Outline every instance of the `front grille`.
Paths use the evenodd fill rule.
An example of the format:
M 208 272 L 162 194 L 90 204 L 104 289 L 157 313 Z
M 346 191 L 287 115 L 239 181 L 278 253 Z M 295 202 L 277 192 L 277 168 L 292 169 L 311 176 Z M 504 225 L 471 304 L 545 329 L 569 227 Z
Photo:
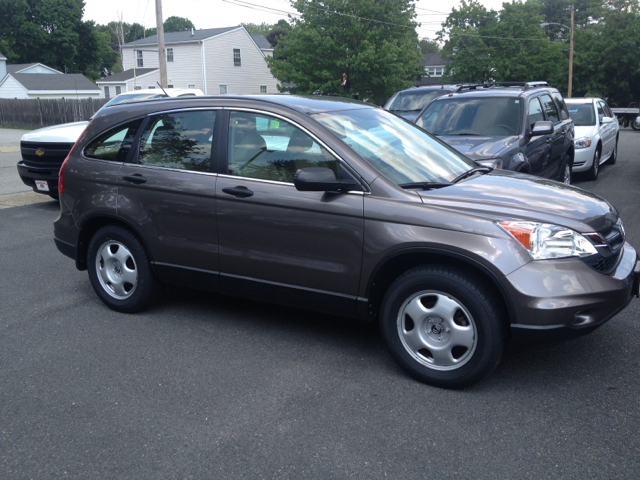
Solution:
M 49 143 L 27 142 L 21 142 L 21 155 L 24 162 L 27 166 L 42 167 L 59 168 L 70 151 L 74 144 L 72 143 Z M 35 152 L 41 152 L 40 156 Z
M 599 246 L 597 249 L 599 253 L 582 259 L 585 263 L 598 272 L 608 275 L 612 274 L 617 266 L 621 257 L 625 240 L 625 232 L 621 221 L 620 220 L 609 228 L 597 232 L 606 240 L 606 246 Z

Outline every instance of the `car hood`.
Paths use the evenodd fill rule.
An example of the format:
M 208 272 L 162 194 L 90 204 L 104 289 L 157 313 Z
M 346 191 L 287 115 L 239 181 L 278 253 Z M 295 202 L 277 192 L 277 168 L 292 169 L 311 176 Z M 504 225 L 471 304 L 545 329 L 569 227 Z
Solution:
M 423 202 L 433 207 L 449 208 L 491 217 L 497 220 L 523 220 L 562 225 L 582 233 L 598 231 L 608 228 L 618 220 L 618 213 L 614 207 L 605 200 L 585 190 L 550 180 L 510 171 L 495 170 L 488 174 L 478 175 L 449 187 L 420 192 Z
M 88 124 L 88 121 L 83 121 L 81 122 L 77 122 L 58 125 L 42 128 L 28 133 L 22 136 L 21 141 L 28 142 L 68 143 L 75 143 L 78 139 Z
M 597 128 L 594 126 L 574 126 L 574 138 L 578 139 L 579 138 L 588 137 L 593 138 L 597 133 Z
M 473 160 L 484 159 L 489 159 L 501 153 L 504 149 L 518 140 L 518 136 L 512 136 L 506 137 L 502 136 L 498 137 L 486 136 L 450 136 L 445 135 L 437 137 L 461 153 Z

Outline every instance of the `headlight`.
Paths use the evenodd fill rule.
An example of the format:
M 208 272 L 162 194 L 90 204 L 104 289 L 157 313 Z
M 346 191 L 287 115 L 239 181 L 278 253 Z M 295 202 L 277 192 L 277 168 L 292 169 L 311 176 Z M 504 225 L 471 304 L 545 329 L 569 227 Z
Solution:
M 495 169 L 501 169 L 502 165 L 502 162 L 500 158 L 496 158 L 498 159 L 488 159 L 474 160 L 475 162 L 476 163 L 483 166 L 487 166 L 491 167 Z
M 576 149 L 582 149 L 587 148 L 591 145 L 591 141 L 589 138 L 585 137 L 574 140 L 574 145 Z
M 596 248 L 584 236 L 573 230 L 557 225 L 528 222 L 514 222 L 507 221 L 497 223 L 502 228 L 526 248 L 534 260 L 570 257 L 584 257 L 597 253 Z

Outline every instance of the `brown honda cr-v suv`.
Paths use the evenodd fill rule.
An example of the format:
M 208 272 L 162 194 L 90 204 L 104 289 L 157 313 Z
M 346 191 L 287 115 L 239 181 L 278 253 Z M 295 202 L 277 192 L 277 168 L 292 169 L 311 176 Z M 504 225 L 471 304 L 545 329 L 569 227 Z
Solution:
M 594 330 L 624 308 L 638 292 L 637 253 L 627 242 L 617 210 L 604 200 L 583 190 L 552 181 L 478 165 L 422 130 L 377 107 L 341 98 L 272 96 L 169 99 L 105 108 L 93 119 L 61 167 L 59 188 L 61 212 L 54 226 L 57 249 L 75 260 L 77 269 L 86 270 L 97 294 L 108 307 L 121 312 L 138 312 L 157 296 L 162 284 L 178 284 L 292 306 L 378 321 L 392 357 L 410 374 L 424 382 L 443 387 L 465 387 L 488 375 L 498 365 L 509 337 L 531 339 L 575 336 Z

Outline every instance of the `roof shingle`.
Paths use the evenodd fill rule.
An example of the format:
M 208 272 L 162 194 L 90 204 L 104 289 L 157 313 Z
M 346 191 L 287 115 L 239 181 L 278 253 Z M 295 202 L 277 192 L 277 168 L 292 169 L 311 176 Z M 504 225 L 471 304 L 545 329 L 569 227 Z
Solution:
M 15 73 L 11 75 L 21 84 L 29 90 L 42 91 L 55 91 L 68 90 L 71 94 L 77 90 L 100 90 L 100 88 L 83 75 L 79 74 L 56 74 L 58 75 L 43 74 Z

